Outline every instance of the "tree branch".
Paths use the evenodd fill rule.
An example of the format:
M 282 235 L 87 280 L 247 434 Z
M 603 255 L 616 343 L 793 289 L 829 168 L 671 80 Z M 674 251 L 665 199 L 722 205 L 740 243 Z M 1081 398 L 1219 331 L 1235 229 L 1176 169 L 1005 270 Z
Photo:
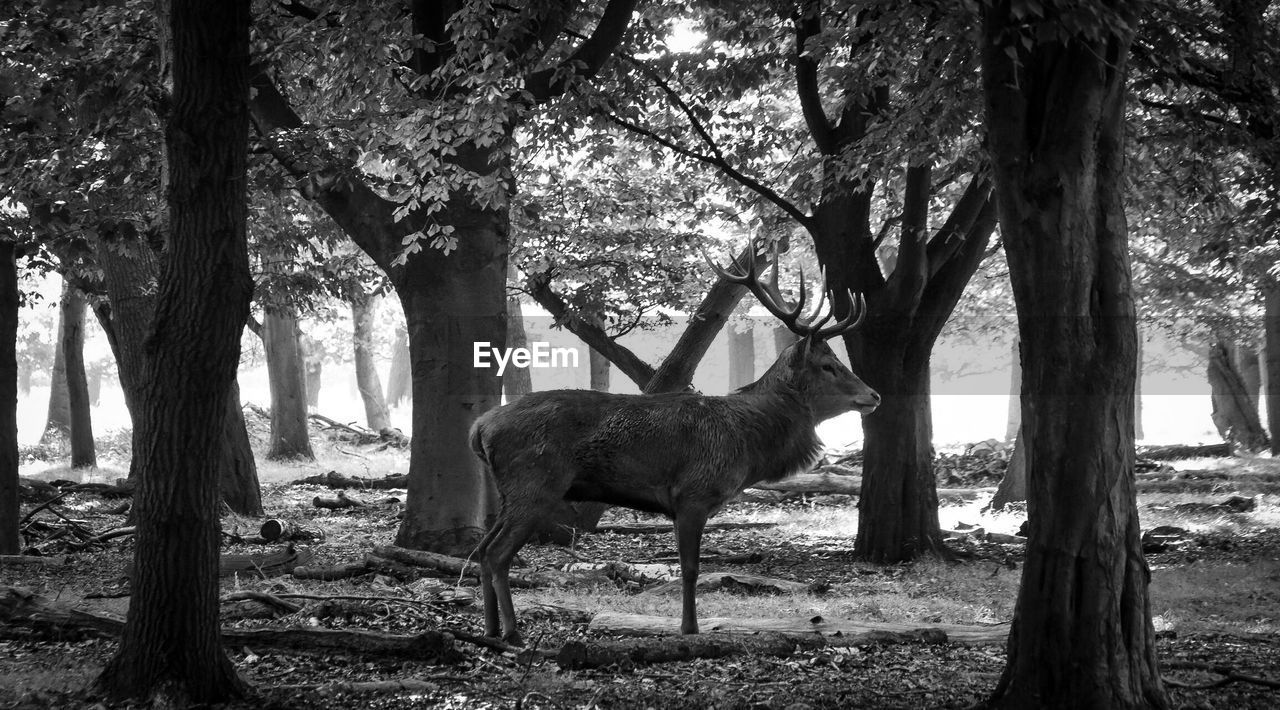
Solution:
M 795 49 L 795 75 L 797 95 L 809 132 L 819 152 L 825 155 L 833 155 L 838 149 L 829 120 L 822 105 L 818 75 L 818 62 L 804 53 L 807 40 L 821 33 L 821 20 L 820 7 L 813 2 L 804 4 L 803 9 L 794 16 L 796 44 Z
M 811 230 L 813 226 L 812 218 L 772 189 L 742 173 L 722 159 L 689 149 L 651 130 L 632 123 L 614 114 L 604 114 L 606 119 L 624 129 L 653 141 L 680 155 L 717 168 L 720 172 L 772 203 L 803 227 Z
M 557 66 L 530 74 L 526 77 L 525 86 L 538 103 L 546 102 L 564 93 L 569 85 L 568 78 L 574 74 L 591 78 L 600 70 L 619 44 L 630 23 L 637 0 L 610 0 L 591 36 L 582 42 L 574 52 Z

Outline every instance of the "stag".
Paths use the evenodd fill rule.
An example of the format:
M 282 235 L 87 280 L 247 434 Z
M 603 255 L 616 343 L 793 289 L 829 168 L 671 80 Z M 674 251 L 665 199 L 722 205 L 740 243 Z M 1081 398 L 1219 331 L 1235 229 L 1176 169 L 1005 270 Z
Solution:
M 604 502 L 673 518 L 683 586 L 681 633 L 698 633 L 695 599 L 702 533 L 708 517 L 747 487 L 809 469 L 820 456 L 820 442 L 814 430 L 817 423 L 849 411 L 872 412 L 881 398 L 840 361 L 825 340 L 859 326 L 866 304 L 857 296 L 846 318 L 828 326 L 832 311 L 821 317 L 826 288 L 813 314 L 806 317 L 803 273 L 796 305 L 788 307 L 778 288 L 776 257 L 769 282 L 761 282 L 752 258 L 747 266 L 728 271 L 707 260 L 720 277 L 747 287 L 772 314 L 799 336 L 759 380 L 723 397 L 690 393 L 627 395 L 578 390 L 539 391 L 480 416 L 470 432 L 470 445 L 492 476 L 502 500 L 500 512 L 478 547 L 487 635 L 517 645 L 521 643 L 509 585 L 509 569 L 517 552 L 562 500 Z

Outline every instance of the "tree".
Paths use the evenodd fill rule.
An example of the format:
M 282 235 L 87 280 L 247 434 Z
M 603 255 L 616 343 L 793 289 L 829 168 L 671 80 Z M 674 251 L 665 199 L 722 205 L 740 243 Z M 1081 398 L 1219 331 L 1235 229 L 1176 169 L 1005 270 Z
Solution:
M 67 380 L 64 340 L 66 328 L 65 317 L 61 302 L 70 296 L 71 288 L 65 284 L 60 302 L 58 325 L 56 332 L 53 362 L 50 375 L 50 392 L 45 425 L 41 438 L 42 445 L 48 443 L 55 436 L 61 434 L 69 434 L 71 429 L 71 409 Z
M 474 343 L 505 346 L 507 256 L 513 132 L 531 108 L 562 96 L 573 84 L 598 72 L 630 24 L 635 0 L 611 0 L 597 21 L 561 4 L 536 4 L 490 17 L 487 4 L 414 0 L 410 9 L 412 31 L 394 72 L 352 77 L 358 87 L 380 82 L 384 95 L 354 155 L 375 151 L 382 168 L 366 176 L 351 158 L 333 155 L 302 120 L 265 68 L 255 79 L 253 118 L 276 160 L 386 274 L 405 310 L 413 380 L 413 417 L 407 509 L 396 542 L 411 548 L 469 551 L 479 539 L 492 493 L 466 440 L 473 419 L 500 401 L 500 382 L 495 370 L 473 367 Z M 315 42 L 325 53 L 355 37 L 354 55 L 366 54 L 363 33 L 370 24 L 400 27 L 384 10 L 352 7 L 309 26 L 325 34 Z M 562 32 L 594 21 L 595 29 L 565 54 L 550 54 Z M 401 114 L 389 127 L 382 119 L 389 103 Z M 326 63 L 341 72 L 352 68 L 305 57 L 298 64 Z M 294 3 L 280 9 L 320 19 Z M 374 104 L 361 95 L 352 102 L 368 111 Z M 345 82 L 337 81 L 343 100 L 353 100 Z M 360 25 L 343 35 L 345 20 Z M 315 51 L 295 40 L 296 51 Z M 349 124 L 350 113 L 332 117 Z
M 74 286 L 66 285 L 61 303 L 61 322 L 63 326 L 60 347 L 63 355 L 65 383 L 70 419 L 71 468 L 97 467 L 90 408 L 91 404 L 84 360 L 85 319 L 86 299 Z
M 306 387 L 297 317 L 287 307 L 269 306 L 265 310 L 262 328 L 262 338 L 266 354 L 271 397 L 271 418 L 269 459 L 314 459 L 309 439 L 307 412 Z
M 352 310 L 354 363 L 358 388 L 365 408 L 367 425 L 374 431 L 381 431 L 391 426 L 389 411 L 382 393 L 382 387 L 375 362 L 375 322 L 378 300 L 376 296 L 367 293 L 361 288 L 352 288 L 348 299 Z
M 713 2 L 694 18 L 714 41 L 692 56 L 663 58 L 669 73 L 643 64 L 635 73 L 652 103 L 618 107 L 606 116 L 609 122 L 712 169 L 725 182 L 749 190 L 809 234 L 834 296 L 838 318 L 851 306 L 850 289 L 864 293 L 869 310 L 863 326 L 843 337 L 854 371 L 885 397 L 879 410 L 864 418 L 864 473 L 856 548 L 859 556 L 872 561 L 899 561 L 942 550 L 932 459 L 929 364 L 932 347 L 983 255 L 996 221 L 989 183 L 970 132 L 978 94 L 973 79 L 974 55 L 947 38 L 966 35 L 961 13 L 941 13 L 932 3 L 829 3 L 747 4 L 729 13 Z M 803 125 L 759 93 L 780 92 L 783 86 L 799 107 Z M 783 155 L 785 181 L 771 186 L 758 176 L 778 170 L 777 157 Z M 932 213 L 942 204 L 951 207 L 939 221 Z M 746 44 L 754 51 L 729 52 Z
M 1124 114 L 1128 55 L 1139 7 L 1106 3 L 1047 2 L 1031 6 L 1006 0 L 982 5 L 981 54 L 988 141 L 1019 324 L 1023 358 L 1023 430 L 1027 448 L 1029 534 L 1026 560 L 1009 640 L 1007 666 L 989 702 L 992 707 L 1060 707 L 1163 708 L 1169 706 L 1158 670 L 1147 590 L 1149 571 L 1142 552 L 1134 481 L 1133 402 L 1137 341 L 1124 208 Z
M 754 330 L 749 319 L 742 329 L 730 328 L 729 333 L 729 390 L 735 390 L 745 385 L 755 381 L 754 361 L 755 357 Z
M 18 373 L 17 342 L 20 302 L 18 283 L 18 269 L 15 259 L 16 244 L 11 232 L 0 238 L 0 554 L 19 554 L 21 545 L 19 527 L 20 509 L 17 403 L 18 393 Z
M 137 420 L 141 480 L 135 498 L 137 526 L 132 602 L 118 651 L 96 681 L 111 699 L 142 698 L 174 706 L 224 702 L 241 696 L 244 689 L 220 643 L 218 605 L 218 483 L 222 434 L 208 423 L 223 421 L 237 366 L 240 334 L 248 315 L 252 287 L 246 242 L 246 157 L 248 153 L 249 41 L 250 2 L 238 0 L 215 5 L 176 2 L 168 7 L 164 25 L 171 38 L 172 101 L 166 129 L 169 217 L 167 260 L 161 273 Z

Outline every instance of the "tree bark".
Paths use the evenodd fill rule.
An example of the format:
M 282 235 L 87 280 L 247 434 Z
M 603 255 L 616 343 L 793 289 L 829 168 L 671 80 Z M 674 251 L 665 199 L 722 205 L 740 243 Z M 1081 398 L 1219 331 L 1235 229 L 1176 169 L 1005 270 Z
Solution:
M 252 289 L 246 241 L 246 166 L 248 150 L 249 46 L 250 2 L 236 0 L 217 4 L 187 3 L 162 4 L 162 28 L 169 36 L 161 55 L 171 48 L 173 88 L 166 128 L 169 235 L 167 262 L 161 274 L 135 422 L 140 481 L 134 500 L 137 528 L 130 613 L 116 653 L 96 681 L 100 690 L 112 701 L 136 698 L 166 707 L 222 703 L 242 698 L 246 690 L 221 646 L 218 611 L 218 482 L 223 435 L 208 422 L 224 421 L 238 363 L 240 334 L 248 315 Z
M 729 370 L 729 390 L 733 391 L 755 381 L 755 353 L 754 332 L 751 321 L 747 321 L 746 327 L 742 330 L 728 328 Z
M 304 371 L 304 386 L 305 406 L 313 411 L 319 407 L 319 395 L 322 385 L 323 365 L 323 354 L 318 344 L 313 339 L 306 335 L 300 335 L 299 343 Z
M 307 418 L 307 392 L 303 369 L 303 356 L 300 346 L 300 334 L 296 317 L 287 309 L 269 306 L 264 312 L 262 336 L 266 354 L 271 403 L 271 417 L 269 459 L 299 459 L 314 460 L 309 438 Z
M 377 299 L 360 291 L 352 293 L 349 302 L 352 308 L 353 326 L 353 350 L 357 385 L 365 410 L 368 427 L 373 431 L 378 432 L 391 426 L 389 411 L 383 395 L 382 385 L 377 370 L 375 354 L 375 343 L 376 333 L 375 322 Z
M 50 377 L 50 391 L 46 422 L 40 441 L 41 445 L 46 445 L 51 441 L 53 436 L 59 434 L 66 435 L 70 433 L 71 425 L 71 414 L 66 372 L 65 351 L 62 345 L 66 326 L 61 304 L 68 296 L 70 286 L 64 282 L 59 311 L 59 316 L 54 351 L 54 360 Z
M 1022 405 L 1020 393 L 1022 374 L 1020 347 L 1019 341 L 1015 338 L 1012 346 L 1011 373 L 1007 420 L 1005 436 L 1005 441 L 1014 441 L 1018 437 L 1021 426 L 1021 411 Z
M 1087 28 L 1064 21 L 1062 4 L 1045 4 L 1044 15 L 1029 20 L 1006 0 L 983 5 L 981 50 L 988 144 L 995 171 L 1001 225 L 1018 314 L 1023 357 L 1023 431 L 1027 450 L 1029 535 L 1022 579 L 1008 643 L 1006 668 L 988 704 L 996 708 L 1168 708 L 1158 666 L 1147 589 L 1150 573 L 1142 552 L 1134 479 L 1134 408 L 1137 338 L 1124 208 L 1124 112 L 1127 57 L 1139 9 L 1125 5 L 1125 20 L 1095 18 Z
M 1248 343 L 1240 342 L 1229 347 L 1233 363 L 1241 378 L 1242 384 L 1252 410 L 1258 413 L 1262 385 L 1261 378 L 1260 353 Z
M 589 349 L 589 386 L 592 391 L 608 392 L 610 387 L 611 364 L 607 358 L 594 349 Z
M 1222 438 L 1236 450 L 1251 453 L 1268 449 L 1268 438 L 1261 425 L 1256 407 L 1252 406 L 1244 380 L 1237 370 L 1231 347 L 1222 339 L 1215 339 L 1210 345 L 1208 351 L 1207 376 L 1211 389 L 1212 419 Z
M 60 345 L 65 365 L 64 373 L 70 421 L 71 468 L 96 467 L 97 462 L 92 426 L 89 391 L 84 362 L 84 337 L 86 298 L 79 290 L 69 284 L 65 284 L 60 306 L 63 327 Z
M 21 550 L 19 527 L 20 500 L 19 487 L 18 420 L 17 412 L 18 390 L 17 337 L 19 324 L 20 300 L 14 242 L 8 239 L 0 239 L 0 555 L 17 555 Z
M 398 406 L 411 394 L 411 377 L 409 359 L 408 334 L 406 329 L 397 329 L 392 349 L 392 360 L 388 378 L 386 400 L 389 406 L 393 407 Z
M 1270 449 L 1273 456 L 1280 455 L 1280 284 L 1270 283 L 1264 289 L 1264 362 L 1266 374 L 1265 379 L 1266 385 L 1265 400 L 1268 424 L 1271 433 L 1270 440 Z

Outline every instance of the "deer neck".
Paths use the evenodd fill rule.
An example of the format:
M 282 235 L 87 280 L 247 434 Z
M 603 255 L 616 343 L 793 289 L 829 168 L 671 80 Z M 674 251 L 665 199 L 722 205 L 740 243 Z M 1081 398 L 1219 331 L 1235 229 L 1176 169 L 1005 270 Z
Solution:
M 749 385 L 730 395 L 750 403 L 750 421 L 746 423 L 752 429 L 751 436 L 767 444 L 760 449 L 745 483 L 747 487 L 760 481 L 775 481 L 809 469 L 820 457 L 821 443 L 815 432 L 817 421 L 813 410 L 797 388 L 783 381 L 776 381 L 763 386 Z

